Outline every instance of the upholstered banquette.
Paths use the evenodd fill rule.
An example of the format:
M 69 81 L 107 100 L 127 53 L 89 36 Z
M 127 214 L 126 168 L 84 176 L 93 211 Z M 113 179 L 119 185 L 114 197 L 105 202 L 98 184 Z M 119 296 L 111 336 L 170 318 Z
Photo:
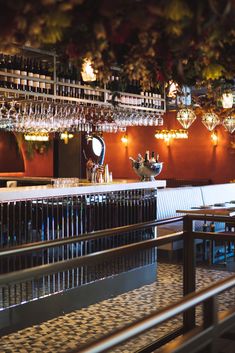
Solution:
M 159 189 L 158 193 L 157 202 L 157 220 L 164 220 L 179 216 L 184 214 L 176 213 L 176 210 L 183 209 L 187 210 L 193 207 L 199 206 L 203 205 L 202 193 L 200 187 L 181 187 L 177 188 L 173 188 Z M 177 222 L 161 225 L 157 227 L 157 235 L 162 236 L 176 232 L 181 231 L 183 226 L 183 221 L 175 221 Z M 183 241 L 176 241 L 159 247 L 159 249 L 166 250 L 177 250 L 183 247 Z
M 227 202 L 235 200 L 235 184 L 233 183 L 227 184 L 219 184 L 196 187 L 190 187 L 168 188 L 158 190 L 157 205 L 157 220 L 164 220 L 179 216 L 180 214 L 175 211 L 181 209 L 187 210 L 193 207 L 211 205 Z M 157 235 L 162 236 L 176 232 L 181 231 L 183 226 L 183 221 L 177 221 L 175 222 L 162 225 L 157 227 Z M 177 250 L 183 247 L 183 241 L 178 241 L 159 247 L 159 249 L 170 250 Z M 201 230 L 203 222 L 195 222 L 194 226 L 196 230 Z M 224 224 L 216 223 L 216 230 L 224 230 Z
M 213 205 L 217 203 L 222 203 L 226 202 L 233 201 L 235 200 L 235 183 L 229 183 L 227 184 L 219 184 L 204 186 L 200 187 L 202 193 L 203 205 Z

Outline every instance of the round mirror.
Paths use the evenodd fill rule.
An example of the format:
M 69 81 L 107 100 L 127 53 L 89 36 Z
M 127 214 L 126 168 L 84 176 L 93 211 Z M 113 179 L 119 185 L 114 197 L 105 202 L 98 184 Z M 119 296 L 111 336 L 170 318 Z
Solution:
M 101 142 L 97 137 L 93 137 L 92 140 L 92 147 L 93 151 L 96 156 L 100 157 L 102 152 L 102 147 L 103 147 Z
M 83 148 L 83 152 L 86 162 L 89 158 L 90 159 L 95 163 L 101 165 L 104 163 L 105 151 L 105 143 L 103 139 L 99 136 L 95 136 L 97 135 L 93 136 L 86 136 L 86 143 L 84 143 Z

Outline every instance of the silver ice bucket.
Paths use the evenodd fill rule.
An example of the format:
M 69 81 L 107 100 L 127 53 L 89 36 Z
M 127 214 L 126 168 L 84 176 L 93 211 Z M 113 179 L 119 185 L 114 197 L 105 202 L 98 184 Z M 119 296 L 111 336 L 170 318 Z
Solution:
M 152 162 L 154 163 L 149 162 L 145 163 L 146 162 L 139 162 L 132 160 L 132 167 L 135 172 L 141 179 L 141 181 L 153 181 L 155 177 L 161 173 L 163 166 L 163 162 Z

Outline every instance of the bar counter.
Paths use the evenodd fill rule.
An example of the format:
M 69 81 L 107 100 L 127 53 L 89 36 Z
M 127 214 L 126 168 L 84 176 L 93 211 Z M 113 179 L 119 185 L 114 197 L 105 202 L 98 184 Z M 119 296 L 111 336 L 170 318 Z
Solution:
M 76 195 L 81 195 L 97 193 L 105 193 L 119 191 L 138 190 L 142 189 L 142 190 L 166 187 L 166 180 L 159 180 L 144 182 L 133 180 L 122 180 L 115 180 L 114 182 L 110 183 L 95 184 L 81 181 L 77 186 L 59 187 L 55 187 L 51 184 L 45 185 L 26 186 L 22 186 L 11 188 L 5 188 L 7 187 L 0 188 L 0 202 L 18 200 L 24 200 L 47 197 L 48 198 L 57 196 Z M 27 180 L 36 180 L 40 181 L 45 179 L 27 178 Z M 10 178 L 7 180 L 26 180 L 19 178 Z M 47 179 L 49 181 L 52 179 Z
M 25 247 L 40 242 L 46 243 L 76 236 L 76 242 L 65 245 L 60 245 L 27 254 L 12 255 L 6 258 L 0 256 L 0 273 L 4 274 L 28 269 L 33 267 L 44 266 L 62 261 L 66 261 L 115 248 L 155 238 L 156 234 L 155 228 L 151 226 L 144 229 L 115 234 L 115 230 L 119 227 L 156 220 L 157 214 L 157 188 L 166 186 L 164 180 L 145 182 L 126 180 L 120 180 L 107 184 L 97 184 L 81 183 L 77 186 L 71 187 L 55 187 L 51 185 L 8 188 L 0 188 L 0 250 Z M 42 315 L 42 320 L 48 319 L 61 314 L 60 308 L 66 306 L 67 310 L 73 310 L 90 304 L 114 295 L 151 283 L 156 279 L 157 255 L 155 248 L 135 251 L 118 256 L 108 263 L 104 259 L 96 265 L 79 266 L 71 270 L 40 277 L 28 282 L 10 284 L 6 287 L 0 287 L 0 332 L 15 325 L 25 325 L 36 323 L 32 317 L 32 301 Z M 91 237 L 94 232 L 105 229 L 113 229 L 109 236 L 103 236 L 98 239 L 91 239 L 84 241 L 79 241 L 79 237 L 86 234 Z

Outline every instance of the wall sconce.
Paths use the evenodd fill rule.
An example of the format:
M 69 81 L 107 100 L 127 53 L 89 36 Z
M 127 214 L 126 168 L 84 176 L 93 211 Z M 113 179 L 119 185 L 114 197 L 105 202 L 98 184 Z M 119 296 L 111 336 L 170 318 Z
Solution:
M 171 139 L 187 139 L 188 137 L 188 131 L 181 129 L 179 130 L 156 130 L 155 137 L 157 139 L 163 139 L 166 143 L 168 147 Z
M 211 139 L 214 146 L 215 148 L 218 144 L 218 136 L 217 131 L 213 131 L 211 135 Z
M 65 141 L 63 142 L 66 144 L 68 144 L 69 139 L 71 139 L 75 136 L 73 134 L 66 132 L 60 134 L 60 139 Z
M 84 59 L 82 66 L 82 68 L 81 75 L 84 82 L 89 82 L 96 81 L 96 75 L 92 67 L 92 65 L 91 60 L 87 59 Z
M 27 141 L 35 141 L 42 142 L 49 141 L 49 134 L 47 133 L 26 133 L 28 134 L 24 134 L 24 139 Z
M 87 134 L 85 137 L 87 142 L 87 145 L 91 140 L 92 142 L 93 136 L 91 134 Z
M 128 145 L 128 137 L 126 133 L 125 136 L 124 134 L 121 138 L 121 141 L 124 145 L 126 148 Z

